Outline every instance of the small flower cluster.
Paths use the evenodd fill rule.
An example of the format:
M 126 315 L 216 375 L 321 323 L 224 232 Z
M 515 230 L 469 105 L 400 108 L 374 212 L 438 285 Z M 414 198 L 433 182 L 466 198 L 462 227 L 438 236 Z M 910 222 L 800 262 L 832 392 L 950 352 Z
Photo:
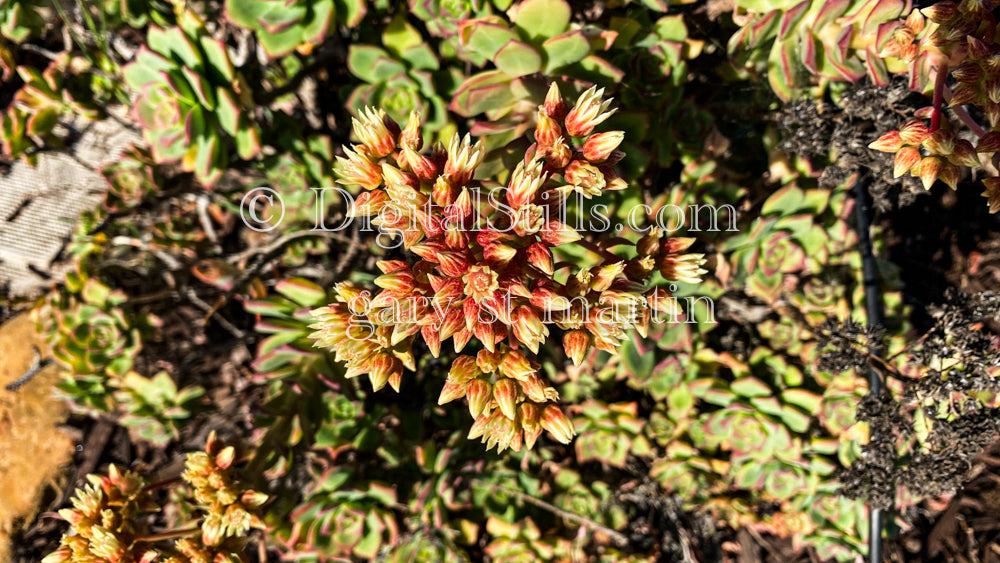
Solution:
M 226 551 L 230 552 L 241 551 L 245 536 L 252 528 L 265 529 L 265 524 L 254 512 L 269 498 L 265 494 L 247 489 L 232 476 L 232 465 L 235 459 L 235 449 L 231 446 L 222 447 L 213 431 L 207 440 L 205 451 L 188 454 L 182 478 L 192 486 L 195 501 L 204 508 L 206 514 L 202 524 L 201 544 L 189 538 L 178 542 L 177 548 L 194 561 L 199 560 L 187 552 L 198 553 L 208 561 L 213 561 L 214 552 Z
M 960 166 L 977 167 L 981 164 L 976 152 L 991 152 L 1000 147 L 1000 143 L 995 147 L 986 146 L 1000 141 L 1000 135 L 994 139 L 981 139 L 978 147 L 974 147 L 970 141 L 956 137 L 952 130 L 940 128 L 932 132 L 921 118 L 928 117 L 933 108 L 927 107 L 917 112 L 917 117 L 908 121 L 897 131 L 890 131 L 869 145 L 869 148 L 883 152 L 895 153 L 893 168 L 893 174 L 895 178 L 901 177 L 908 172 L 913 176 L 920 178 L 925 189 L 930 189 L 935 180 L 940 180 L 953 189 L 957 189 L 957 184 L 960 178 Z
M 147 491 L 145 481 L 139 474 L 129 471 L 122 474 L 115 465 L 110 465 L 107 476 L 87 475 L 90 485 L 78 490 L 72 500 L 73 508 L 61 509 L 58 514 L 71 525 L 71 533 L 64 535 L 61 540 L 61 547 L 43 559 L 43 563 L 64 563 L 82 561 L 121 563 L 148 560 L 146 556 L 136 557 L 134 546 L 137 537 L 141 535 L 137 521 L 142 513 L 158 510 Z
M 88 475 L 90 485 L 78 491 L 72 501 L 73 508 L 60 510 L 59 514 L 71 525 L 71 532 L 62 537 L 60 548 L 44 558 L 42 563 L 242 563 L 247 532 L 252 528 L 264 528 L 264 523 L 254 512 L 267 500 L 267 495 L 246 489 L 232 478 L 230 471 L 236 452 L 232 447 L 221 447 L 213 433 L 209 436 L 205 451 L 188 455 L 183 479 L 193 487 L 194 500 L 206 514 L 199 529 L 179 531 L 175 534 L 151 534 L 148 529 L 149 515 L 161 509 L 150 494 L 151 487 L 142 476 L 134 472 L 121 473 L 113 464 L 109 466 L 108 476 Z M 183 536 L 168 547 L 156 545 L 162 538 Z M 200 530 L 200 536 L 191 536 Z
M 910 67 L 912 90 L 927 90 L 933 82 L 934 105 L 917 111 L 914 117 L 896 131 L 890 131 L 868 146 L 873 149 L 894 154 L 894 177 L 908 173 L 920 178 L 926 190 L 938 179 L 955 189 L 963 167 L 980 168 L 1000 151 L 1000 59 L 996 37 L 996 23 L 993 12 L 998 4 L 992 0 L 961 0 L 960 2 L 942 1 L 921 9 L 913 9 L 904 20 L 887 22 L 879 26 L 876 44 L 881 57 L 899 57 Z M 955 129 L 942 114 L 945 101 L 954 113 L 980 140 L 975 144 L 958 136 L 962 129 Z M 1000 179 L 988 177 L 983 180 L 991 212 L 1000 211 Z M 977 107 L 989 126 L 980 125 L 965 106 Z M 949 86 L 948 75 L 955 79 L 954 86 Z
M 617 149 L 625 135 L 620 131 L 593 133 L 594 129 L 614 113 L 600 89 L 592 88 L 581 95 L 572 109 L 566 105 L 555 83 L 538 110 L 535 141 L 508 177 L 504 205 L 476 207 L 474 192 L 484 185 L 473 178 L 486 153 L 483 144 L 456 134 L 447 145 L 423 156 L 419 114 L 414 112 L 403 129 L 382 111 L 367 108 L 354 122 L 354 131 L 361 144 L 345 149 L 336 169 L 343 184 L 364 187 L 350 215 L 373 218 L 372 224 L 401 235 L 404 249 L 416 255 L 416 261 L 384 260 L 377 263 L 382 274 L 374 282 L 382 290 L 373 296 L 345 282 L 336 286 L 337 302 L 313 311 L 316 346 L 334 349 L 338 361 L 346 362 L 348 378 L 366 374 L 377 391 L 387 383 L 398 392 L 404 369 L 416 370 L 412 346 L 418 333 L 436 358 L 449 337 L 457 354 L 474 338 L 483 346 L 477 357 L 461 356 L 456 360 L 440 398 L 441 404 L 467 395 L 475 423 L 470 434 L 499 449 L 531 447 L 543 428 L 564 444 L 575 434 L 567 416 L 552 402 L 558 398 L 556 390 L 544 384 L 527 352 L 537 354 L 554 326 L 563 331 L 563 345 L 568 356 L 578 365 L 592 348 L 615 353 L 629 329 L 646 330 L 653 311 L 676 316 L 680 309 L 672 295 L 662 288 L 646 289 L 646 283 L 656 269 L 669 281 L 698 282 L 702 274 L 703 254 L 684 254 L 694 239 L 666 238 L 655 228 L 633 244 L 618 238 L 604 245 L 584 240 L 582 234 L 559 219 L 561 208 L 573 193 L 585 198 L 628 187 L 612 166 L 625 155 Z M 576 243 L 599 255 L 604 262 L 588 269 L 554 262 L 553 247 Z M 633 258 L 620 258 L 608 248 L 626 244 L 634 247 Z

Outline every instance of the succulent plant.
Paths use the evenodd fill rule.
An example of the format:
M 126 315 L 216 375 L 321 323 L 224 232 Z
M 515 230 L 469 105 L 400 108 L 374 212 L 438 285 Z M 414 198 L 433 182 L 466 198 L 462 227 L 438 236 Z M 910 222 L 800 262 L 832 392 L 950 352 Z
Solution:
M 624 467 L 628 455 L 643 456 L 650 454 L 650 446 L 642 432 L 643 421 L 637 418 L 637 403 L 621 403 L 606 405 L 593 399 L 579 406 L 580 418 L 574 425 L 577 429 L 579 435 L 575 441 L 575 445 L 578 461 L 596 460 L 620 468 Z
M 0 37 L 15 42 L 21 42 L 33 35 L 37 35 L 44 26 L 44 19 L 39 10 L 44 4 L 35 0 L 1 0 L 0 5 Z
M 329 468 L 325 473 L 315 476 L 314 484 L 305 501 L 290 516 L 292 526 L 290 530 L 280 529 L 277 538 L 289 556 L 325 559 L 336 557 L 374 558 L 386 546 L 396 546 L 399 541 L 398 524 L 389 508 L 396 504 L 396 490 L 390 485 L 371 482 L 366 490 L 355 490 L 344 486 L 350 478 L 352 470 L 346 467 Z
M 804 190 L 793 184 L 789 184 L 773 194 L 765 203 L 761 211 L 761 218 L 755 221 L 749 230 L 727 240 L 722 247 L 723 251 L 732 253 L 732 261 L 736 284 L 744 281 L 751 293 L 767 302 L 773 302 L 782 293 L 782 284 L 787 274 L 805 275 L 818 273 L 833 257 L 841 256 L 854 243 L 855 235 L 846 222 L 846 211 L 835 213 L 831 208 L 840 207 L 847 194 L 841 192 L 834 196 L 838 200 L 830 204 L 830 193 L 824 190 Z
M 811 84 L 804 77 L 809 74 L 821 81 L 839 80 L 854 81 L 868 75 L 876 85 L 888 85 L 889 72 L 877 46 L 882 35 L 882 27 L 909 12 L 911 4 L 904 0 L 843 0 L 835 2 L 780 0 L 774 1 L 737 1 L 733 19 L 742 27 L 729 41 L 729 52 L 747 58 L 766 70 L 772 91 L 784 100 L 790 99 L 797 89 Z
M 211 186 L 220 178 L 229 161 L 227 143 L 234 138 L 239 158 L 250 159 L 259 152 L 259 132 L 249 113 L 252 108 L 249 86 L 233 67 L 223 43 L 209 36 L 193 12 L 184 11 L 178 27 L 167 28 L 150 27 L 146 45 L 141 47 L 134 61 L 122 69 L 126 84 L 138 93 L 134 113 L 143 130 L 143 135 L 157 163 L 180 163 L 183 170 L 193 172 L 204 185 Z
M 678 157 L 687 156 L 695 158 L 702 155 L 706 139 L 711 129 L 711 115 L 685 95 L 684 86 L 691 62 L 702 54 L 703 41 L 690 37 L 683 15 L 663 16 L 653 21 L 653 14 L 647 11 L 636 11 L 625 17 L 613 17 L 605 34 L 617 34 L 605 58 L 622 72 L 617 78 L 593 73 L 585 75 L 586 79 L 617 89 L 623 108 L 610 121 L 610 125 L 629 131 L 629 137 L 621 149 L 628 154 L 620 165 L 628 175 L 639 178 L 650 163 L 669 167 Z M 699 198 L 698 203 L 708 203 Z
M 497 517 L 490 517 L 486 523 L 486 531 L 494 538 L 484 549 L 485 553 L 494 560 L 519 561 L 551 560 L 558 555 L 564 557 L 568 556 L 571 550 L 569 545 L 569 541 L 561 538 L 543 538 L 540 530 L 531 518 L 527 517 L 516 523 L 508 523 Z
M 366 2 L 356 0 L 339 1 L 331 0 L 308 1 L 303 0 L 225 0 L 226 18 L 234 24 L 254 31 L 261 45 L 270 57 L 278 58 L 297 50 L 300 54 L 308 54 L 328 36 L 335 31 L 336 24 L 357 27 L 367 12 Z
M 351 44 L 348 54 L 348 67 L 352 74 L 366 83 L 355 87 L 348 98 L 347 106 L 357 113 L 370 106 L 383 108 L 391 118 L 401 122 L 406 120 L 411 111 L 417 111 L 425 120 L 425 128 L 431 132 L 443 134 L 442 140 L 450 136 L 441 131 L 449 122 L 446 104 L 442 96 L 454 90 L 460 80 L 460 74 L 454 69 L 448 68 L 442 69 L 437 56 L 416 28 L 407 22 L 401 12 L 389 22 L 382 36 L 383 47 L 365 44 Z
M 14 101 L 0 117 L 0 149 L 12 157 L 17 157 L 36 147 L 35 139 L 52 146 L 59 146 L 61 142 L 52 131 L 62 117 L 81 116 L 92 119 L 100 114 L 91 103 L 76 100 L 68 84 L 67 75 L 74 72 L 73 65 L 84 61 L 62 52 L 42 73 L 30 66 L 16 66 L 16 72 L 24 83 L 14 96 Z M 29 155 L 27 160 L 33 164 L 36 157 Z
M 178 390 L 176 383 L 166 372 L 159 372 L 150 379 L 131 370 L 118 382 L 117 401 L 124 406 L 126 413 L 119 421 L 122 425 L 133 430 L 137 437 L 156 446 L 162 446 L 180 437 L 180 430 L 199 406 L 199 400 L 206 392 L 199 386 L 189 386 Z
M 123 152 L 119 159 L 101 168 L 100 172 L 107 184 L 108 190 L 105 196 L 104 209 L 110 212 L 119 212 L 139 206 L 145 197 L 159 190 L 162 183 L 162 176 L 149 151 L 139 147 L 131 146 Z
M 428 31 L 433 37 L 450 38 L 457 36 L 460 24 L 468 19 L 490 15 L 495 7 L 502 10 L 507 8 L 511 4 L 511 0 L 500 0 L 480 3 L 467 0 L 409 0 L 409 12 L 414 16 L 422 20 Z M 454 45 L 445 44 L 443 51 L 449 48 L 454 49 Z
M 614 41 L 614 34 L 601 33 L 600 29 L 571 24 L 572 8 L 566 0 L 527 0 L 517 4 L 508 11 L 509 19 L 496 15 L 464 20 L 458 26 L 458 57 L 480 68 L 491 61 L 497 69 L 483 71 L 465 79 L 454 93 L 449 108 L 465 118 L 485 114 L 486 118 L 472 132 L 489 137 L 489 149 L 499 147 L 523 135 L 530 125 L 536 106 L 545 94 L 545 81 L 538 76 L 556 76 L 562 74 L 582 75 L 588 78 L 601 77 L 613 83 L 622 78 L 622 72 L 594 53 L 609 48 Z
M 275 287 L 276 295 L 263 299 L 247 301 L 243 306 L 249 312 L 260 316 L 255 328 L 257 332 L 267 335 L 259 344 L 254 367 L 257 372 L 267 378 L 292 378 L 307 373 L 328 379 L 333 377 L 333 369 L 327 361 L 326 354 L 315 349 L 308 337 L 312 318 L 309 311 L 325 302 L 328 294 L 315 284 L 302 278 L 292 278 L 278 282 Z
M 71 294 L 51 293 L 35 313 L 42 333 L 46 334 L 56 359 L 63 363 L 73 373 L 80 376 L 124 376 L 131 366 L 142 345 L 140 323 L 119 306 L 127 299 L 123 291 L 111 289 L 95 279 L 87 279 L 79 289 L 79 299 Z
M 175 19 L 173 4 L 168 0 L 103 0 L 98 3 L 101 12 L 102 24 L 108 28 L 115 29 L 126 25 L 135 29 L 142 29 L 151 24 L 165 27 L 173 24 Z

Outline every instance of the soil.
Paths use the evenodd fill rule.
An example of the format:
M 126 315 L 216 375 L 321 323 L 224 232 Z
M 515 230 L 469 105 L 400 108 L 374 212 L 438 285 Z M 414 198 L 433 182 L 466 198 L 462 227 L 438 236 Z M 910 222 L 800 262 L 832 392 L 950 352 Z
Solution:
M 10 543 L 12 534 L 24 523 L 34 520 L 40 505 L 46 506 L 59 499 L 66 479 L 64 468 L 71 459 L 74 446 L 71 434 L 61 426 L 67 416 L 65 403 L 52 397 L 51 390 L 60 376 L 55 365 L 50 364 L 13 392 L 5 388 L 17 380 L 37 361 L 38 366 L 48 357 L 44 342 L 35 333 L 34 322 L 23 312 L 0 326 L 0 406 L 0 483 L 4 483 L 0 490 L 0 561 L 10 561 Z M 37 357 L 33 347 L 41 351 Z

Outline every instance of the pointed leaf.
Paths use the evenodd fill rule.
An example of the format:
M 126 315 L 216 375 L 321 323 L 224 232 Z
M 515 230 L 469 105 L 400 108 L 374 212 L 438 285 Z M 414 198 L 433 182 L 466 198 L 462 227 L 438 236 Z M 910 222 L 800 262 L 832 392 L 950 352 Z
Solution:
M 158 27 L 152 26 L 148 32 L 147 43 L 152 50 L 171 58 L 184 66 L 188 66 L 197 71 L 201 71 L 203 64 L 202 57 L 191 41 L 178 26 L 165 30 Z
M 207 36 L 204 36 L 199 39 L 201 47 L 208 65 L 209 72 L 218 74 L 222 81 L 229 83 L 235 79 L 235 75 L 232 63 L 229 57 L 224 44 L 220 41 Z
M 215 109 L 215 97 L 211 89 L 211 85 L 200 75 L 187 67 L 182 67 L 182 72 L 187 80 L 201 105 L 210 111 Z
M 276 292 L 290 299 L 299 305 L 305 307 L 317 307 L 323 304 L 326 299 L 326 293 L 321 287 L 314 283 L 303 278 L 291 278 L 277 283 L 275 287 Z

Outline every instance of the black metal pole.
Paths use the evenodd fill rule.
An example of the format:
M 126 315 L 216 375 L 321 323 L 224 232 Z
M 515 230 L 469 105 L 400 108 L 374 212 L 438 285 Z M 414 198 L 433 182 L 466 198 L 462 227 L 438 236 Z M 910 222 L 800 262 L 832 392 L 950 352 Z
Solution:
M 867 323 L 869 327 L 883 324 L 883 308 L 879 290 L 876 265 L 870 234 L 870 221 L 869 216 L 871 204 L 868 188 L 870 177 L 866 171 L 855 185 L 855 209 L 860 250 L 862 257 L 862 270 L 866 309 Z M 882 535 L 884 515 L 882 510 L 868 506 L 869 523 L 868 554 L 870 563 L 879 563 L 882 559 Z M 882 393 L 882 383 L 880 375 L 874 368 L 870 368 L 868 373 L 869 393 L 872 397 Z M 880 352 L 874 346 L 869 352 L 876 355 Z M 872 435 L 870 439 L 875 440 L 876 436 Z

